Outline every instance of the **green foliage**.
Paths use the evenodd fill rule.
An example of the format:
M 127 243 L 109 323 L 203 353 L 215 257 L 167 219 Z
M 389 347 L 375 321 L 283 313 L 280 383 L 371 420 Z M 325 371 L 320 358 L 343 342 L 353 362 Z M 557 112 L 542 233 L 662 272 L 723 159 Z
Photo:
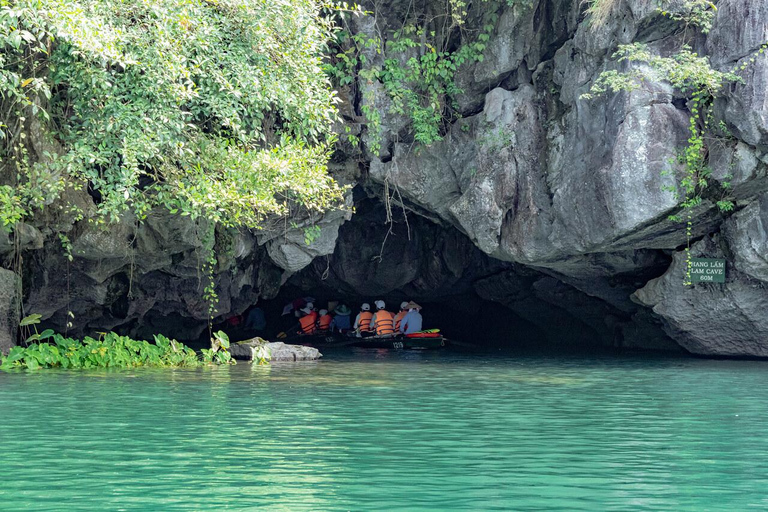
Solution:
M 203 229 L 205 230 L 204 235 L 200 238 L 202 246 L 201 249 L 203 252 L 202 268 L 204 289 L 203 290 L 203 297 L 208 304 L 208 309 L 209 329 L 216 314 L 218 305 L 218 296 L 215 284 L 215 271 L 217 267 L 218 261 L 215 250 L 215 236 L 216 228 L 214 223 L 208 223 Z
M 581 2 L 587 6 L 586 12 L 590 25 L 593 27 L 599 26 L 604 24 L 619 4 L 621 0 L 584 0 Z
M 320 227 L 321 226 L 313 225 L 308 227 L 304 228 L 304 241 L 306 245 L 310 245 L 321 236 L 322 231 Z
M 692 26 L 698 28 L 701 32 L 705 34 L 709 32 L 712 26 L 717 9 L 715 3 L 717 0 L 713 1 L 707 0 L 686 0 L 679 6 L 679 10 L 674 11 L 670 11 L 660 8 L 658 10 L 662 15 L 687 26 Z M 663 3 L 669 3 L 669 0 L 667 0 Z
M 496 152 L 508 147 L 512 146 L 514 142 L 515 134 L 504 127 L 498 127 L 495 131 L 487 133 L 487 134 L 480 138 L 479 143 L 485 150 L 492 152 Z
M 443 125 L 455 119 L 454 100 L 462 91 L 455 83 L 456 72 L 462 65 L 483 61 L 485 50 L 498 20 L 497 0 L 482 0 L 490 5 L 485 9 L 481 29 L 472 35 L 462 30 L 467 14 L 467 3 L 463 0 L 449 0 L 446 12 L 435 17 L 450 20 L 439 30 L 433 30 L 417 16 L 403 21 L 402 27 L 387 34 L 384 40 L 362 34 L 354 34 L 349 30 L 340 30 L 336 43 L 337 50 L 324 68 L 337 85 L 343 86 L 363 81 L 369 84 L 380 83 L 389 100 L 388 113 L 407 117 L 411 122 L 412 139 L 423 146 L 441 140 Z M 364 91 L 361 110 L 366 119 L 370 136 L 369 148 L 374 154 L 381 151 L 381 106 L 377 104 L 372 88 L 368 87 Z M 457 49 L 449 50 L 446 44 L 455 30 L 463 42 Z M 507 5 L 528 8 L 532 5 L 530 0 L 506 0 Z M 381 64 L 374 65 L 366 55 L 371 53 L 383 56 Z M 351 142 L 358 142 L 357 138 L 347 138 Z
M 621 45 L 612 57 L 621 63 L 625 62 L 632 65 L 628 71 L 619 71 L 613 70 L 602 72 L 591 88 L 590 93 L 581 96 L 586 99 L 609 92 L 631 91 L 637 89 L 647 80 L 655 80 L 666 81 L 683 93 L 691 94 L 699 92 L 711 96 L 716 96 L 724 84 L 732 82 L 743 82 L 742 78 L 733 72 L 722 72 L 712 68 L 707 57 L 702 57 L 691 51 L 691 47 L 685 46 L 671 57 L 662 57 L 649 51 L 647 45 L 640 43 Z M 644 64 L 648 67 L 637 67 L 636 64 Z
M 228 336 L 222 331 L 218 331 L 211 338 L 211 349 L 202 349 L 202 357 L 204 362 L 210 364 L 235 364 L 235 360 L 231 356 L 228 350 L 230 346 L 230 342 Z
M 287 214 L 293 201 L 315 211 L 335 206 L 342 190 L 326 173 L 336 98 L 320 65 L 334 28 L 322 11 L 327 5 L 316 0 L 277 2 L 221 0 L 19 0 L 13 3 L 3 0 L 0 4 L 0 167 L 16 177 L 13 184 L 0 186 L 0 223 L 10 227 L 59 195 L 67 183 L 77 187 L 90 186 L 102 197 L 98 206 L 99 222 L 114 220 L 130 208 L 141 217 L 158 205 L 181 214 L 207 218 L 224 224 L 257 227 L 267 214 Z M 29 155 L 29 119 L 35 117 L 62 147 L 61 154 L 47 156 L 43 166 Z
M 253 364 L 263 365 L 268 364 L 271 359 L 271 353 L 268 347 L 265 342 L 259 344 L 254 348 L 253 355 Z
M 662 15 L 680 23 L 686 27 L 691 26 L 697 28 L 703 33 L 708 33 L 711 28 L 717 9 L 714 2 L 709 0 L 684 0 L 678 3 L 671 0 L 656 0 L 659 6 L 658 12 Z M 587 6 L 586 13 L 591 27 L 598 27 L 604 25 L 620 4 L 622 0 L 583 0 L 582 4 Z M 667 10 L 670 4 L 674 5 L 675 10 Z
M 176 341 L 161 335 L 156 335 L 153 343 L 133 339 L 113 333 L 105 333 L 98 339 L 87 337 L 81 341 L 44 331 L 39 340 L 50 339 L 50 343 L 35 343 L 25 347 L 18 346 L 11 349 L 7 357 L 0 359 L 0 370 L 54 368 L 82 369 L 95 368 L 166 367 L 196 367 L 202 364 L 194 350 Z M 229 361 L 224 355 L 206 362 L 221 363 Z

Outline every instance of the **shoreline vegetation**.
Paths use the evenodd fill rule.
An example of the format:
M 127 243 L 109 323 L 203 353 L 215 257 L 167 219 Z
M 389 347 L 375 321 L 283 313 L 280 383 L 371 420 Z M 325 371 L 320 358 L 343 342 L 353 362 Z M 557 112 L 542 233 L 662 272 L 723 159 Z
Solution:
M 154 336 L 154 343 L 144 340 L 137 340 L 111 332 L 101 334 L 99 338 L 88 337 L 78 340 L 46 330 L 27 346 L 14 346 L 6 357 L 0 357 L 0 371 L 19 370 L 35 370 L 47 368 L 81 369 L 114 368 L 161 367 L 200 367 L 206 365 L 236 364 L 229 351 L 229 339 L 222 330 L 214 334 L 214 341 L 210 349 L 202 349 L 200 354 L 182 343 L 159 334 Z

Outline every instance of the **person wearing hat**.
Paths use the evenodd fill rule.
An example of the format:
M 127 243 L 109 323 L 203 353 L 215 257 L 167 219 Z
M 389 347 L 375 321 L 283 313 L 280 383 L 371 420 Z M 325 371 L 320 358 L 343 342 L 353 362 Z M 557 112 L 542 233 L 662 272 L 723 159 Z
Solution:
M 364 333 L 368 333 L 372 332 L 371 325 L 371 320 L 373 315 L 370 310 L 370 305 L 367 303 L 363 303 L 361 306 L 361 312 L 357 316 L 353 326 L 355 330 L 357 330 L 358 334 Z
M 317 322 L 318 316 L 317 312 L 307 307 L 304 308 L 299 311 L 303 314 L 299 320 L 300 329 L 299 334 L 310 335 L 315 334 L 317 330 Z
M 330 329 L 333 318 L 332 318 L 327 309 L 320 309 L 318 313 L 319 317 L 317 323 L 319 332 L 324 333 L 328 332 Z
M 408 312 L 407 306 L 409 301 L 403 301 L 400 306 L 400 311 L 395 315 L 394 320 L 394 326 L 395 332 L 400 332 L 400 326 L 401 322 L 404 317 Z
M 406 335 L 422 331 L 422 317 L 419 311 L 422 307 L 412 301 L 407 304 L 408 312 L 400 323 L 400 332 Z
M 382 300 L 377 300 L 375 303 L 377 310 L 372 319 L 371 323 L 374 327 L 376 334 L 381 336 L 394 334 L 394 315 L 385 309 L 387 304 Z
M 350 320 L 351 311 L 347 305 L 342 303 L 334 309 L 334 317 L 331 324 L 331 331 L 337 330 L 340 332 L 345 332 L 351 329 L 351 324 L 351 318 Z

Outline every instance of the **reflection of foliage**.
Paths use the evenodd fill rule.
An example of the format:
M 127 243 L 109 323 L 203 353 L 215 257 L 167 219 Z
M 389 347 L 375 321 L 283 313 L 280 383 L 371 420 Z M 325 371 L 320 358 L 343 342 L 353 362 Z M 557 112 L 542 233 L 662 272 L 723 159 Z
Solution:
M 701 204 L 705 192 L 709 189 L 712 171 L 708 164 L 707 138 L 717 138 L 717 130 L 713 125 L 714 114 L 712 108 L 714 100 L 728 83 L 743 83 L 743 78 L 737 74 L 766 52 L 768 43 L 761 46 L 758 51 L 736 69 L 726 72 L 713 69 L 708 58 L 697 55 L 686 43 L 670 57 L 663 57 L 651 52 L 645 44 L 635 43 L 620 46 L 613 56 L 619 62 L 625 62 L 631 66 L 627 71 L 610 70 L 603 72 L 593 84 L 589 93 L 582 95 L 585 100 L 609 92 L 629 92 L 637 89 L 647 80 L 666 81 L 687 98 L 691 114 L 688 144 L 677 158 L 677 163 L 684 167 L 684 173 L 679 183 L 683 196 L 680 204 L 685 216 L 674 215 L 669 218 L 676 222 L 684 221 L 687 241 L 686 253 L 687 259 L 685 283 L 691 284 L 691 261 L 690 244 L 693 233 L 693 209 Z M 681 23 L 686 31 L 691 27 L 705 34 L 711 29 L 716 8 L 713 2 L 702 0 L 684 0 L 681 11 L 671 12 L 660 10 L 661 14 Z M 725 196 L 713 200 L 722 213 L 732 212 L 735 204 Z M 731 187 L 727 177 L 719 184 L 724 194 Z M 612 0 L 593 0 L 589 9 L 596 8 L 603 2 L 612 4 Z M 719 131 L 728 137 L 729 133 L 723 121 L 719 122 Z M 664 188 L 673 192 L 678 200 L 677 188 Z

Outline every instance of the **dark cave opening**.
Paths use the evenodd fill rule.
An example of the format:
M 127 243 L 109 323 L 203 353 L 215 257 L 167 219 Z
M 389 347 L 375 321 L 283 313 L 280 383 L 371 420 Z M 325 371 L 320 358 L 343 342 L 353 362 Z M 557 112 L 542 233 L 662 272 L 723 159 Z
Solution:
M 678 350 L 677 345 L 666 337 L 657 324 L 635 311 L 622 311 L 551 276 L 529 268 L 496 260 L 484 254 L 464 235 L 454 228 L 411 213 L 405 219 L 402 208 L 392 208 L 392 222 L 388 223 L 385 205 L 376 198 L 362 198 L 357 202 L 355 216 L 341 227 L 333 255 L 317 258 L 306 268 L 291 276 L 273 299 L 262 300 L 244 312 L 244 318 L 253 307 L 261 308 L 267 320 L 267 328 L 258 332 L 224 322 L 217 325 L 238 340 L 258 335 L 272 340 L 281 332 L 292 335 L 298 330 L 298 321 L 293 314 L 282 315 L 285 306 L 298 297 L 313 297 L 316 310 L 326 308 L 330 300 L 347 303 L 355 317 L 364 301 L 372 305 L 376 299 L 385 300 L 389 311 L 396 313 L 402 301 L 414 300 L 423 306 L 424 329 L 437 328 L 456 346 L 466 348 L 543 350 L 650 349 Z M 614 279 L 609 286 L 616 286 L 622 279 Z

